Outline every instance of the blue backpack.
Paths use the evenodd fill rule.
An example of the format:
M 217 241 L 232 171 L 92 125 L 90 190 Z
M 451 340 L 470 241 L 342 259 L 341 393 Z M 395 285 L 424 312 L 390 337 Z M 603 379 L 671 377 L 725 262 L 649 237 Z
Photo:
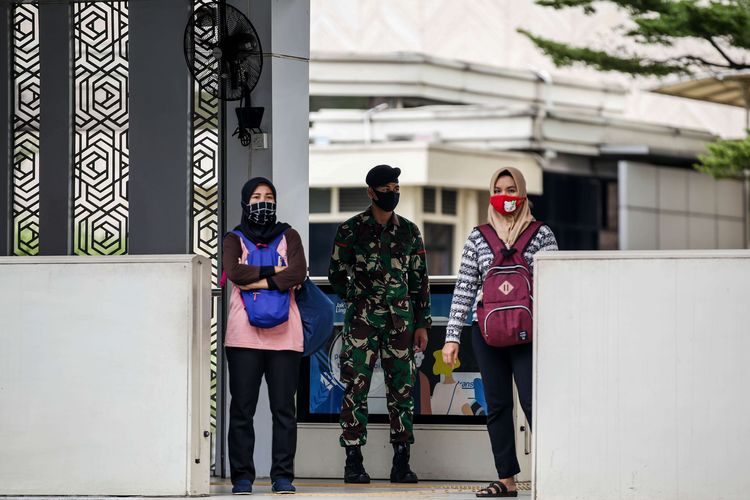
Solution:
M 264 290 L 256 290 L 240 291 L 250 324 L 260 328 L 272 328 L 288 321 L 291 301 L 290 291 Z M 240 237 L 248 251 L 247 264 L 255 266 L 273 266 L 286 265 L 278 251 L 278 246 L 285 234 L 282 234 L 267 245 L 257 245 L 252 243 L 239 229 L 231 232 Z
M 296 301 L 300 314 L 303 328 L 304 340 L 304 347 L 303 356 L 307 357 L 315 353 L 329 340 L 333 333 L 335 307 L 332 301 L 307 277 L 301 287 L 296 293 Z

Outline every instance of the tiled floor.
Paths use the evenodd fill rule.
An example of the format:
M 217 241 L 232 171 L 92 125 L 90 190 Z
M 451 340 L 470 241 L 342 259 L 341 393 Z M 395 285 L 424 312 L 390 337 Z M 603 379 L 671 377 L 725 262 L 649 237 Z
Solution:
M 294 482 L 298 492 L 291 498 L 298 500 L 310 498 L 372 498 L 376 499 L 411 498 L 425 499 L 442 498 L 454 500 L 475 499 L 474 490 L 487 485 L 485 483 L 440 482 L 424 481 L 414 485 L 397 485 L 384 481 L 375 481 L 368 485 L 345 485 L 339 480 L 325 480 L 299 479 Z M 231 483 L 227 480 L 212 478 L 211 497 L 224 497 L 231 496 Z M 257 480 L 254 486 L 253 497 L 278 496 L 272 494 L 269 480 Z M 527 489 L 518 493 L 520 498 L 530 498 L 527 484 L 520 484 L 520 489 Z

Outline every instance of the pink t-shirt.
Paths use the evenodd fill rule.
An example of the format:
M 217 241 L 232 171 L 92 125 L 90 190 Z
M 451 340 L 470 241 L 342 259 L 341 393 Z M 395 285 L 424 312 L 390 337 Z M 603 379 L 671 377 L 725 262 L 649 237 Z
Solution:
M 291 293 L 291 301 L 288 321 L 275 327 L 266 329 L 250 325 L 239 288 L 233 285 L 230 297 L 225 342 L 225 346 L 279 351 L 284 350 L 303 352 L 304 348 L 304 341 L 302 323 L 294 292 Z M 287 246 L 286 237 L 283 237 L 277 250 L 285 261 L 287 257 Z M 242 247 L 242 261 L 245 262 L 249 253 L 244 243 L 240 240 Z

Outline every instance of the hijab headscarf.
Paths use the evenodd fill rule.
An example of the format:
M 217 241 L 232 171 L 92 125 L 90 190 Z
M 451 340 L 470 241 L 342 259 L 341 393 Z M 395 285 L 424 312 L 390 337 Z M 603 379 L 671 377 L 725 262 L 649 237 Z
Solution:
M 274 219 L 264 224 L 258 224 L 250 221 L 245 210 L 252 195 L 258 186 L 262 184 L 269 186 L 273 193 L 276 200 L 277 196 L 275 187 L 272 182 L 265 178 L 261 177 L 256 177 L 247 181 L 242 188 L 241 199 L 241 204 L 243 208 L 242 218 L 240 223 L 235 229 L 240 231 L 251 241 L 256 244 L 269 244 L 281 234 L 291 227 L 289 224 L 278 222 Z
M 518 210 L 511 215 L 505 216 L 497 212 L 490 203 L 488 210 L 488 222 L 495 230 L 500 238 L 509 247 L 513 246 L 524 230 L 535 220 L 531 213 L 529 202 L 527 198 L 526 181 L 521 171 L 513 167 L 505 167 L 496 171 L 492 177 L 490 187 L 490 196 L 494 195 L 495 184 L 500 177 L 508 174 L 512 177 L 517 188 L 517 192 L 516 196 L 526 198 Z

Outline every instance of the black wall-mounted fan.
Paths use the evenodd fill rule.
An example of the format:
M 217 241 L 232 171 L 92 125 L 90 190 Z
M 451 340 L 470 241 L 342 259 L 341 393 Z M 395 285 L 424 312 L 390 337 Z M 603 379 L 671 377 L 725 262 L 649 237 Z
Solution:
M 189 20 L 184 34 L 184 51 L 187 64 L 195 80 L 203 90 L 220 99 L 227 101 L 240 100 L 240 106 L 237 110 L 239 126 L 234 135 L 238 135 L 244 145 L 249 145 L 252 131 L 258 131 L 264 108 L 250 106 L 250 93 L 258 83 L 263 68 L 263 53 L 259 37 L 254 27 L 243 13 L 222 1 L 209 3 L 196 7 Z

